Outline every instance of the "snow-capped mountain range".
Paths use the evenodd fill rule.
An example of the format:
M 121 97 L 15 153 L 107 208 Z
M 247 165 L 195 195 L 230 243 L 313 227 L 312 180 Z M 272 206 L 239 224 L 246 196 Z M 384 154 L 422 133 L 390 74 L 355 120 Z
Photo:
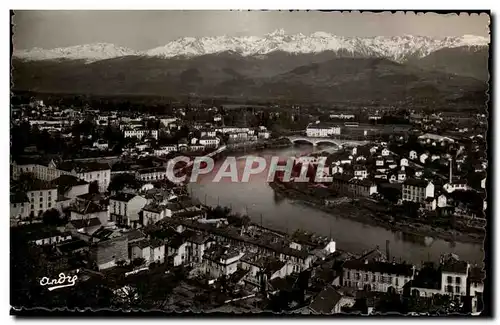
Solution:
M 308 54 L 328 51 L 349 53 L 377 57 L 384 57 L 401 63 L 411 57 L 421 58 L 441 49 L 448 48 L 468 47 L 473 49 L 488 46 L 490 42 L 489 38 L 471 35 L 465 35 L 461 37 L 447 37 L 442 39 L 420 36 L 373 37 L 369 38 L 339 36 L 324 32 L 316 32 L 310 35 L 296 34 L 291 35 L 280 29 L 262 37 L 252 36 L 234 37 L 228 36 L 206 37 L 197 38 L 187 37 L 178 39 L 160 47 L 141 52 L 107 43 L 88 44 L 47 50 L 38 48 L 27 50 L 14 51 L 14 57 L 26 60 L 38 60 L 61 59 L 96 61 L 126 56 L 144 56 L 165 58 L 182 57 L 189 57 L 228 52 L 232 52 L 245 56 L 258 56 L 265 55 L 275 52 L 284 52 L 292 54 Z

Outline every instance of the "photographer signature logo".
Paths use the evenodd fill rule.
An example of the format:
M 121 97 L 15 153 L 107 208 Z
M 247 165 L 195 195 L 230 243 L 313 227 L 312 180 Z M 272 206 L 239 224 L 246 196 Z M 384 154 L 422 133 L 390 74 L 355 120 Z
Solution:
M 43 277 L 40 281 L 40 285 L 43 286 L 47 286 L 49 291 L 51 291 L 62 288 L 66 287 L 70 287 L 75 285 L 77 279 L 78 279 L 77 275 L 70 276 L 66 276 L 64 273 L 60 273 L 58 279 L 51 279 L 47 277 Z

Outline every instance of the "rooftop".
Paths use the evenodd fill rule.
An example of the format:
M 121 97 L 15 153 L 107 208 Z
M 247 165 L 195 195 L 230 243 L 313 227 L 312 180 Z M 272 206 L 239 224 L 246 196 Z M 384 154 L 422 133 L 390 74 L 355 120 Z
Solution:
M 115 195 L 110 197 L 110 200 L 112 200 L 124 202 L 128 202 L 137 196 L 135 194 L 120 192 Z
M 373 272 L 377 273 L 388 274 L 394 274 L 398 275 L 411 276 L 413 273 L 413 266 L 409 264 L 403 263 L 394 263 L 378 261 L 351 260 L 349 260 L 344 263 L 343 267 L 347 269 L 360 270 Z

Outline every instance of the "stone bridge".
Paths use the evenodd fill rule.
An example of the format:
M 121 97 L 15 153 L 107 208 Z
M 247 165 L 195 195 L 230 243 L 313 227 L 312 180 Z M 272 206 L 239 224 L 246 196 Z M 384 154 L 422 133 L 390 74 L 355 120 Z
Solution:
M 345 139 L 337 139 L 329 137 L 311 137 L 296 135 L 298 136 L 293 135 L 284 137 L 294 143 L 300 142 L 298 141 L 311 143 L 313 146 L 317 146 L 319 144 L 332 144 L 340 148 L 347 146 L 358 146 L 367 144 L 370 141 L 364 141 Z

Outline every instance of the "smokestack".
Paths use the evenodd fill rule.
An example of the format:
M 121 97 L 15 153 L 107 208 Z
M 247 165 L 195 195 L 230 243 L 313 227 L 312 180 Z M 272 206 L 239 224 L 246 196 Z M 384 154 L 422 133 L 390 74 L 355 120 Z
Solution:
M 450 157 L 449 163 L 450 167 L 449 174 L 449 183 L 452 184 L 452 160 Z
M 386 240 L 386 258 L 388 262 L 390 259 L 390 249 L 389 251 L 390 241 L 388 240 Z

